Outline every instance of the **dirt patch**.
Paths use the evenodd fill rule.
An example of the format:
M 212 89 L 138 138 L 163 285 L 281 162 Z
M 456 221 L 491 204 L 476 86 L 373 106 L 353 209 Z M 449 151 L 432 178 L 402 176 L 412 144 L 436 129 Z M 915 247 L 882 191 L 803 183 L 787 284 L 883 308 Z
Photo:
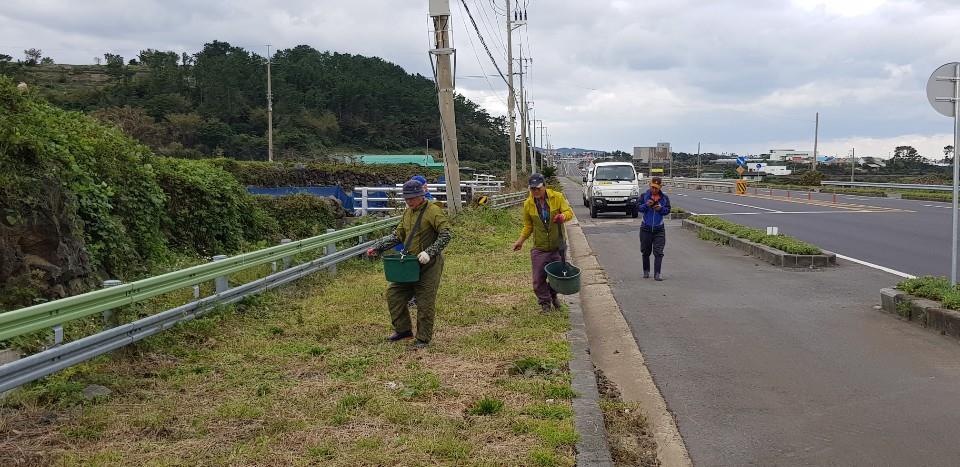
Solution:
M 616 466 L 636 466 L 649 467 L 661 465 L 657 457 L 657 446 L 647 420 L 638 403 L 623 402 L 619 390 L 613 382 L 606 378 L 601 369 L 595 369 L 601 399 L 600 405 L 604 415 L 604 421 L 613 460 Z

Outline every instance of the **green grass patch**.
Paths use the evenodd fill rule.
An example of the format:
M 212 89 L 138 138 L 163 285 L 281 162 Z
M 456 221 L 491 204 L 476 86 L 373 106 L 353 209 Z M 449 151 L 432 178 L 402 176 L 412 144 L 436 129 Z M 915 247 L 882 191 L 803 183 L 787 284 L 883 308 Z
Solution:
M 689 219 L 705 226 L 726 232 L 736 237 L 769 246 L 789 254 L 804 255 L 817 255 L 823 253 L 818 247 L 789 236 L 781 235 L 767 235 L 764 230 L 748 227 L 725 220 L 715 216 L 694 216 Z
M 475 402 L 468 410 L 468 413 L 472 415 L 481 416 L 494 415 L 502 411 L 505 403 L 502 400 L 494 398 L 485 397 Z
M 918 297 L 940 302 L 943 308 L 960 311 L 960 285 L 952 288 L 949 281 L 946 277 L 924 276 L 915 278 L 904 280 L 897 285 L 897 288 L 911 295 Z M 898 302 L 898 314 L 900 311 Z
M 454 239 L 448 249 L 438 304 L 434 341 L 429 349 L 414 352 L 407 343 L 384 342 L 391 330 L 384 295 L 387 285 L 380 262 L 351 261 L 340 264 L 336 279 L 320 273 L 148 338 L 129 352 L 119 352 L 65 370 L 7 395 L 0 413 L 0 427 L 24 433 L 11 440 L 0 440 L 0 452 L 12 452 L 23 444 L 51 453 L 45 464 L 88 465 L 121 463 L 207 465 L 573 465 L 575 456 L 571 400 L 574 396 L 567 365 L 571 353 L 565 335 L 570 326 L 565 312 L 542 317 L 529 284 L 529 251 L 514 253 L 509 249 L 521 229 L 518 210 L 477 209 L 456 217 Z M 114 393 L 104 400 L 83 401 L 80 393 L 90 383 L 107 385 Z

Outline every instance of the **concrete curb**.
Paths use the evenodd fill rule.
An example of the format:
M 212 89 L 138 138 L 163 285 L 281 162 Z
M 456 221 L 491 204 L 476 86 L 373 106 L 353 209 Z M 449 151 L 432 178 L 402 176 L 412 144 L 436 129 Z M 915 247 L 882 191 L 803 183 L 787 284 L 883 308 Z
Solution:
M 729 246 L 736 248 L 776 266 L 787 268 L 811 268 L 836 266 L 836 254 L 822 249 L 823 254 L 817 255 L 802 255 L 790 254 L 771 247 L 736 237 L 728 233 L 717 229 L 711 228 L 699 223 L 686 219 L 681 222 L 684 229 L 695 231 L 701 231 L 705 230 L 724 238 Z
M 960 340 L 960 312 L 942 308 L 939 302 L 912 296 L 900 290 L 893 288 L 883 288 L 881 292 L 881 307 L 882 311 L 892 314 L 905 321 L 911 321 L 936 332 Z
M 582 287 L 579 297 L 592 362 L 619 388 L 623 402 L 639 402 L 648 420 L 653 436 L 657 444 L 657 456 L 662 466 L 691 466 L 692 462 L 672 414 L 669 410 L 646 365 L 635 338 L 609 286 L 605 272 L 600 266 L 590 247 L 578 221 L 574 220 L 567 225 L 567 237 L 571 251 L 571 259 L 582 271 L 581 281 Z
M 570 365 L 572 376 L 572 386 L 577 395 L 573 402 L 575 428 L 579 436 L 576 446 L 576 466 L 584 466 L 613 467 L 613 463 L 604 422 L 603 414 L 599 404 L 599 392 L 594 368 L 590 358 L 586 330 L 579 298 L 578 296 L 570 296 L 567 300 L 571 325 L 568 338 L 573 356 Z

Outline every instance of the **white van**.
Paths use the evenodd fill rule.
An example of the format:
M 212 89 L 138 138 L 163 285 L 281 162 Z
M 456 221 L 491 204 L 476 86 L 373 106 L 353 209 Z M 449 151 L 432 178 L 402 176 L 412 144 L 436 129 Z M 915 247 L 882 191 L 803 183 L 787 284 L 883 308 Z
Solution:
M 583 178 L 583 200 L 584 206 L 588 207 L 592 218 L 596 218 L 600 212 L 617 211 L 624 212 L 634 218 L 638 218 L 640 193 L 639 176 L 631 162 L 602 162 L 589 167 L 586 174 Z

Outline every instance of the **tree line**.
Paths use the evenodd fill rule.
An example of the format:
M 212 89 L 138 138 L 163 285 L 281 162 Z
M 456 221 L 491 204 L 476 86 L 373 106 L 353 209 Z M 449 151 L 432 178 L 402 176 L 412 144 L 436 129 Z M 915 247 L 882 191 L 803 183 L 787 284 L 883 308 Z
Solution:
M 65 89 L 44 93 L 51 102 L 66 109 L 83 111 L 112 124 L 161 154 L 189 158 L 224 156 L 242 160 L 265 160 L 267 156 L 266 58 L 226 42 L 212 41 L 195 54 L 146 49 L 129 62 L 117 54 L 105 54 L 103 64 L 111 84 L 98 89 Z M 400 67 L 380 58 L 320 51 L 305 45 L 277 51 L 272 58 L 272 81 L 275 157 L 288 160 L 321 159 L 335 152 L 379 151 L 420 153 L 440 148 L 440 124 L 434 80 L 418 74 L 409 74 Z M 498 166 L 507 163 L 506 121 L 501 117 L 494 117 L 473 102 L 457 94 L 456 104 L 460 159 Z M 8 54 L 0 65 L 0 72 L 17 78 L 30 76 L 23 68 L 41 65 L 40 50 L 32 49 L 26 61 L 11 62 Z

